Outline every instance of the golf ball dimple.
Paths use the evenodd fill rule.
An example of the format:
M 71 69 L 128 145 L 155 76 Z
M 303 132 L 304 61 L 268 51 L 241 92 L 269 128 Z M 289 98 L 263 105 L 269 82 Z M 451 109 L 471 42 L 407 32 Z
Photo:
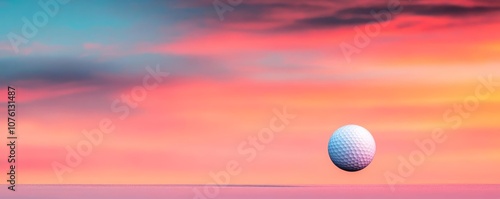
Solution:
M 329 155 L 332 162 L 338 167 L 343 170 L 352 172 L 362 170 L 370 164 L 374 157 L 376 149 L 375 141 L 369 131 L 362 127 L 357 125 L 346 125 L 336 130 L 331 137 L 329 141 L 328 148 Z

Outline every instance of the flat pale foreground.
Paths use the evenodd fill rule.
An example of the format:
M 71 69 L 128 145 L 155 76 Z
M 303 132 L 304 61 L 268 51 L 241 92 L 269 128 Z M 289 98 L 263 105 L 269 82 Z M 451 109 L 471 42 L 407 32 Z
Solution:
M 322 186 L 226 186 L 222 187 L 201 185 L 197 186 L 185 185 L 18 185 L 15 192 L 9 191 L 5 185 L 0 191 L 1 198 L 22 199 L 38 199 L 42 198 L 61 199 L 73 198 L 74 199 L 147 199 L 152 198 L 187 199 L 204 199 L 199 197 L 195 197 L 195 189 L 202 192 L 206 189 L 212 193 L 216 190 L 219 192 L 212 198 L 221 199 L 312 199 L 356 198 L 390 199 L 394 198 L 419 199 L 423 198 L 430 199 L 440 199 L 444 198 L 463 199 L 496 199 L 500 198 L 500 185 L 406 185 L 396 186 L 394 192 L 388 185 L 344 185 Z

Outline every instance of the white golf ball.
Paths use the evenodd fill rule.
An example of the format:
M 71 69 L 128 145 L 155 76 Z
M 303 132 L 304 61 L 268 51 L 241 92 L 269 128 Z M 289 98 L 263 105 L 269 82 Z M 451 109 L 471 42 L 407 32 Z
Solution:
M 352 172 L 362 170 L 370 164 L 374 157 L 376 149 L 375 141 L 369 131 L 362 127 L 357 125 L 347 125 L 340 128 L 334 132 L 329 141 L 328 150 L 331 161 L 338 167 L 343 170 Z

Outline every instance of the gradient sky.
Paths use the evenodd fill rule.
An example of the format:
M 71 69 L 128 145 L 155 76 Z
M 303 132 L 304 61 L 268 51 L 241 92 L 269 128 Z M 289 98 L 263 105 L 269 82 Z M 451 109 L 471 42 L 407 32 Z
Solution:
M 242 173 L 231 178 L 230 184 L 385 184 L 387 171 L 397 173 L 400 157 L 407 157 L 418 148 L 414 141 L 430 138 L 435 127 L 444 129 L 447 139 L 436 146 L 436 150 L 403 181 L 408 184 L 465 183 L 500 183 L 500 124 L 497 114 L 500 110 L 500 86 L 472 112 L 455 128 L 442 115 L 474 94 L 482 76 L 500 83 L 500 2 L 492 0 L 431 1 L 427 0 L 400 1 L 402 12 L 392 16 L 366 46 L 347 60 L 339 46 L 343 43 L 355 45 L 356 29 L 379 23 L 369 12 L 387 10 L 387 1 L 347 0 L 328 1 L 244 0 L 220 20 L 211 1 L 73 1 L 59 7 L 59 12 L 25 44 L 21 45 L 18 53 L 14 52 L 7 37 L 10 32 L 21 34 L 23 16 L 31 20 L 34 14 L 44 10 L 34 1 L 0 1 L 0 86 L 2 90 L 0 112 L 6 112 L 6 85 L 14 85 L 18 89 L 19 183 L 36 184 L 197 184 L 214 183 L 209 173 L 224 170 L 228 161 L 235 160 L 241 163 Z M 361 125 L 371 131 L 377 143 L 377 153 L 371 165 L 358 173 L 343 172 L 332 165 L 327 152 L 327 143 L 333 132 L 341 126 L 352 123 Z M 116 127 L 73 171 L 63 175 L 63 182 L 59 180 L 52 167 L 53 162 L 65 162 L 67 146 L 74 148 L 84 137 L 81 131 L 96 128 L 103 117 L 112 119 Z M 140 84 L 147 73 L 146 66 L 157 67 L 170 74 L 159 87 L 147 93 L 147 98 L 122 121 L 110 108 L 113 101 Z M 245 159 L 249 156 L 238 154 L 238 146 L 250 136 L 255 136 L 274 116 L 273 109 L 284 108 L 297 116 L 249 163 Z M 0 147 L 2 158 L 9 154 L 5 147 Z

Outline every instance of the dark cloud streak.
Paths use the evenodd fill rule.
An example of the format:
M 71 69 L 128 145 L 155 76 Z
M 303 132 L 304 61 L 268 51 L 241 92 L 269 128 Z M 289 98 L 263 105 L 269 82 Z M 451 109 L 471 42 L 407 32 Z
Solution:
M 438 5 L 434 6 L 428 5 L 413 5 L 404 7 L 404 12 L 416 15 L 433 16 L 444 16 L 455 17 L 473 15 L 478 15 L 487 14 L 500 11 L 500 7 L 478 6 L 468 7 L 464 6 L 452 5 Z
M 389 12 L 388 7 L 383 5 L 375 5 L 377 6 L 365 7 L 352 7 L 339 10 L 330 15 L 313 17 L 303 19 L 294 21 L 293 23 L 284 27 L 285 30 L 300 30 L 306 28 L 336 28 L 346 26 L 351 26 L 360 25 L 377 22 L 377 20 L 373 13 L 377 13 L 381 11 Z M 401 13 L 397 14 L 391 14 L 392 19 L 396 18 L 396 16 L 405 15 L 433 16 L 434 17 L 464 17 L 484 15 L 500 11 L 500 7 L 486 6 L 470 6 L 472 7 L 455 5 L 423 5 L 413 4 L 411 5 L 401 5 L 403 9 Z

